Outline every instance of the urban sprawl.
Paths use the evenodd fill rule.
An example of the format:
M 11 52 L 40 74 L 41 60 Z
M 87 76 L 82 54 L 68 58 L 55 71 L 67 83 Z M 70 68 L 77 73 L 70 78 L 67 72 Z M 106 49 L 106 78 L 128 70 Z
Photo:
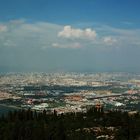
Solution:
M 130 111 L 128 112 L 135 111 L 140 111 L 140 74 L 124 73 L 8 73 L 6 74 L 0 74 L 0 105 L 6 106 L 17 109 L 29 109 L 33 110 L 40 111 L 46 110 L 47 113 L 51 113 L 55 111 L 59 114 L 70 112 L 86 112 L 88 108 L 94 106 L 98 107 L 102 106 L 106 110 L 113 110 Z

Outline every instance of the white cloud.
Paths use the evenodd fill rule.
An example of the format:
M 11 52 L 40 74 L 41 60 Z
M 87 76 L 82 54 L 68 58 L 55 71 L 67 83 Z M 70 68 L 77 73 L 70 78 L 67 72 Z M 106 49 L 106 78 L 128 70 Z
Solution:
M 120 23 L 127 25 L 133 25 L 134 23 L 130 21 L 123 21 Z
M 52 46 L 56 48 L 68 48 L 77 49 L 82 47 L 82 45 L 80 43 L 76 42 L 75 43 L 65 44 L 53 43 Z
M 7 26 L 5 25 L 0 25 L 0 32 L 4 32 L 7 31 Z
M 13 20 L 15 21 L 3 22 L 5 23 L 0 22 L 0 47 L 26 47 L 28 50 L 28 47 L 32 47 L 40 49 L 44 48 L 45 49 L 50 48 L 48 47 L 59 48 L 72 48 L 70 49 L 78 48 L 76 49 L 84 48 L 93 47 L 91 48 L 98 47 L 105 47 L 108 45 L 113 47 L 117 45 L 117 47 L 128 46 L 140 46 L 140 42 L 139 38 L 140 34 L 140 29 L 126 29 L 120 29 L 107 26 L 103 26 L 99 28 L 99 27 L 94 30 L 90 28 L 81 29 L 79 28 L 73 28 L 70 26 L 62 26 L 46 22 L 40 22 L 28 23 L 27 21 L 21 20 Z M 98 37 L 97 35 L 98 32 Z
M 15 47 L 17 45 L 10 40 L 6 40 L 3 44 L 4 46 L 8 46 Z
M 64 26 L 63 30 L 58 33 L 58 37 L 68 38 L 81 39 L 87 39 L 94 40 L 95 39 L 97 34 L 96 31 L 91 29 L 92 28 L 87 28 L 83 30 L 81 29 L 77 29 L 73 28 L 70 26 Z
M 10 23 L 15 24 L 21 24 L 25 23 L 26 20 L 24 19 L 17 19 L 13 20 L 10 20 Z
M 124 29 L 116 28 L 109 26 L 102 26 L 100 31 L 101 31 L 107 34 L 109 32 L 110 35 L 108 36 L 113 36 L 111 37 L 117 40 L 117 45 L 118 47 L 127 46 L 134 46 L 132 45 L 140 47 L 140 28 L 134 29 Z M 113 44 L 116 45 L 116 43 Z
M 112 45 L 117 42 L 117 39 L 114 38 L 110 36 L 105 37 L 103 38 L 103 42 L 107 45 Z
M 61 26 L 45 22 L 36 22 L 34 23 L 22 22 L 22 20 L 13 20 L 15 21 L 11 21 L 0 24 L 0 47 L 9 47 L 9 48 L 13 47 L 17 48 L 16 47 L 20 48 L 21 47 L 30 48 L 32 47 L 40 49 L 43 46 L 51 47 L 51 45 L 52 43 L 57 41 L 58 39 L 57 34 L 62 28 Z

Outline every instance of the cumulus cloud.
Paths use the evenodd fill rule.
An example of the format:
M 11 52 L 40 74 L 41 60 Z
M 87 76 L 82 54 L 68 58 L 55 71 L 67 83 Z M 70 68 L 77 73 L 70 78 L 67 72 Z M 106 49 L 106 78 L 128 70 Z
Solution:
M 107 45 L 112 45 L 117 42 L 117 39 L 114 38 L 110 36 L 105 37 L 103 38 L 103 42 Z
M 128 29 L 127 30 L 123 29 L 119 29 L 107 26 L 99 27 L 94 30 L 90 28 L 81 29 L 79 28 L 74 28 L 70 26 L 63 26 L 50 23 L 46 22 L 38 22 L 30 23 L 26 21 L 22 20 L 14 20 L 8 22 L 0 23 L 0 47 L 19 47 L 17 48 L 23 47 L 27 47 L 41 49 L 43 48 L 46 49 L 50 47 L 57 48 L 67 48 L 76 49 L 92 47 L 92 48 L 97 47 L 105 47 L 108 45 L 113 47 L 117 45 L 117 47 L 126 46 L 132 46 L 134 45 L 139 46 L 140 42 L 139 38 L 140 34 L 140 29 L 136 29 L 132 30 Z M 98 32 L 98 37 L 97 35 Z
M 91 29 L 92 28 L 87 28 L 83 30 L 81 29 L 77 29 L 73 28 L 70 26 L 64 26 L 63 30 L 58 33 L 58 37 L 68 38 L 81 39 L 87 39 L 94 40 L 95 39 L 97 34 L 96 31 Z
M 0 32 L 4 32 L 7 31 L 7 26 L 5 25 L 0 25 Z

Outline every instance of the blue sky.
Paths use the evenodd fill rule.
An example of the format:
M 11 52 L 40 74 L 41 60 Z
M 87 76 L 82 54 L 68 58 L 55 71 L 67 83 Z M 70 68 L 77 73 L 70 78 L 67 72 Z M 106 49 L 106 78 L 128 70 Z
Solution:
M 137 63 L 140 58 L 140 17 L 139 19 L 140 11 L 140 0 L 0 0 L 0 71 L 47 71 L 45 72 L 63 71 L 109 71 L 140 72 L 140 65 Z
M 46 21 L 59 24 L 73 24 L 79 22 L 96 22 L 104 24 L 108 24 L 110 25 L 112 24 L 116 26 L 120 26 L 121 22 L 132 22 L 139 25 L 140 19 L 138 16 L 140 13 L 140 7 L 139 9 L 140 1 L 138 0 L 87 0 L 35 0 L 1 0 L 0 3 L 0 14 L 1 20 L 17 19 L 24 18 L 29 20 L 30 21 L 36 21 L 40 20 L 42 21 Z

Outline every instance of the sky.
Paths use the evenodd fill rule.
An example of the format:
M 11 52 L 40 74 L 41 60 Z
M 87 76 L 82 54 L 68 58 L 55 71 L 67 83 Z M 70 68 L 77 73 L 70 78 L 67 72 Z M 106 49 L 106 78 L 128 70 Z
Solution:
M 140 58 L 140 9 L 140 0 L 0 0 L 0 72 L 140 72 L 140 66 L 139 62 Z

